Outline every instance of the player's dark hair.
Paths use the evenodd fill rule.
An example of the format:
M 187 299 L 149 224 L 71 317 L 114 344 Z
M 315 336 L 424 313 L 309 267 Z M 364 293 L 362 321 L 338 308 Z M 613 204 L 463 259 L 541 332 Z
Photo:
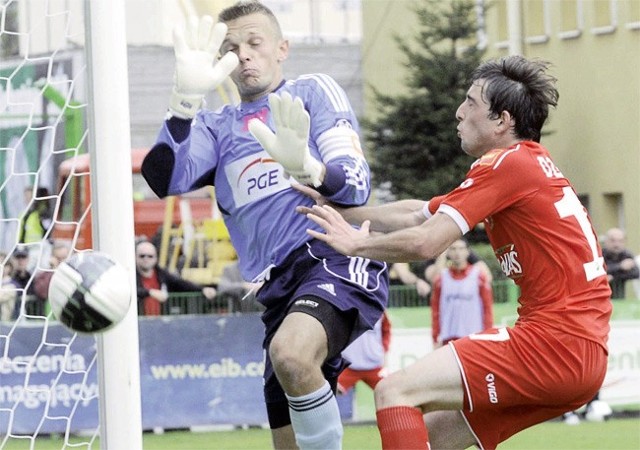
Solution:
M 281 28 L 277 19 L 271 10 L 266 6 L 260 2 L 255 0 L 249 0 L 245 1 L 243 0 L 221 11 L 218 16 L 218 21 L 224 23 L 252 14 L 257 13 L 265 15 L 270 19 L 278 33 L 278 36 L 282 36 Z
M 556 78 L 546 73 L 550 63 L 539 60 L 530 60 L 518 55 L 514 55 L 484 62 L 472 73 L 471 82 L 482 79 L 487 81 L 483 88 L 483 95 L 489 105 L 491 119 L 497 119 L 503 111 L 508 111 L 515 120 L 514 133 L 519 138 L 540 142 L 541 130 L 549 114 L 549 106 L 556 106 L 560 95 L 555 87 Z

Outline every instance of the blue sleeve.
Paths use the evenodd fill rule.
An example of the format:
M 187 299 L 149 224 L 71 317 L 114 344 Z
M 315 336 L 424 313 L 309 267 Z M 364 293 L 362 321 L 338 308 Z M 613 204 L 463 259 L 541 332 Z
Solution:
M 190 192 L 204 186 L 213 184 L 214 177 L 217 164 L 217 147 L 215 139 L 211 131 L 205 124 L 200 114 L 192 121 L 176 121 L 169 119 L 163 125 L 155 145 L 144 160 L 142 170 L 143 175 L 156 194 L 162 197 Z M 190 124 L 188 128 L 184 127 L 186 123 Z
M 365 205 L 370 195 L 370 170 L 359 145 L 359 126 L 357 118 L 343 89 L 329 76 L 322 74 L 301 75 L 294 83 L 285 85 L 284 89 L 289 89 L 294 96 L 301 96 L 311 118 L 310 140 L 309 145 L 312 156 L 322 161 L 326 168 L 325 181 L 317 190 L 335 203 L 347 206 Z M 345 147 L 344 142 L 334 146 L 331 138 L 326 138 L 332 129 L 353 131 L 356 142 Z

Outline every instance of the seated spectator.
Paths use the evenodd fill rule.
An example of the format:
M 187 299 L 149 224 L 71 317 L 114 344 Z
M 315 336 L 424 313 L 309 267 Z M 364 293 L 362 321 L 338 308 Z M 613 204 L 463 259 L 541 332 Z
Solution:
M 12 279 L 13 264 L 11 260 L 7 260 L 3 265 L 3 275 L 0 290 L 0 321 L 11 321 L 13 317 L 17 295 L 16 285 Z M 0 262 L 6 258 L 6 254 L 0 255 Z
M 28 283 L 32 276 L 32 274 L 28 269 L 30 261 L 29 258 L 29 253 L 26 248 L 20 246 L 15 249 L 12 256 L 13 271 L 11 277 L 13 283 L 18 290 L 17 295 L 20 299 L 27 289 Z M 12 317 L 13 321 L 20 316 L 21 308 L 21 302 L 17 297 Z
M 49 286 L 53 275 L 60 263 L 69 257 L 70 249 L 69 245 L 64 242 L 59 241 L 54 242 L 49 261 L 50 269 L 38 270 L 34 276 L 33 287 L 33 292 L 39 305 L 39 309 L 42 310 L 43 314 L 48 311 L 48 307 L 47 303 Z
M 625 287 L 626 281 L 639 278 L 640 272 L 633 253 L 626 248 L 626 236 L 624 231 L 618 228 L 612 228 L 607 231 L 603 246 L 603 253 L 604 261 L 607 267 L 607 275 L 612 292 L 611 299 L 621 299 L 625 298 Z
M 41 254 L 47 259 L 51 250 L 51 245 L 45 237 L 52 224 L 52 212 L 50 195 L 49 190 L 45 187 L 37 187 L 35 197 L 29 199 L 29 206 L 25 214 L 21 219 L 19 227 L 19 242 L 23 244 L 29 244 L 27 250 L 29 254 L 29 270 L 32 272 L 37 265 Z
M 154 244 L 148 241 L 141 241 L 137 243 L 135 251 L 138 310 L 138 315 L 162 315 L 162 306 L 168 299 L 170 293 L 179 292 L 201 292 L 206 299 L 213 300 L 217 293 L 215 288 L 211 287 L 198 285 L 173 274 L 158 266 L 157 249 Z

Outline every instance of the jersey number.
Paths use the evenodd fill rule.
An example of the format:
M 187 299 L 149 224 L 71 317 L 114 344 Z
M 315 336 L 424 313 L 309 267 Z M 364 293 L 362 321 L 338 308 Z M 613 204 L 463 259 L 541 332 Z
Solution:
M 470 339 L 475 340 L 489 341 L 498 342 L 502 342 L 510 339 L 510 337 L 506 327 L 501 327 L 487 332 L 487 331 L 480 333 L 474 333 L 468 336 Z
M 580 202 L 573 189 L 566 186 L 563 190 L 563 198 L 554 204 L 561 218 L 575 217 L 582 230 L 592 252 L 593 260 L 583 264 L 584 270 L 588 282 L 600 276 L 607 275 L 604 266 L 604 259 L 598 253 L 597 241 L 584 207 Z

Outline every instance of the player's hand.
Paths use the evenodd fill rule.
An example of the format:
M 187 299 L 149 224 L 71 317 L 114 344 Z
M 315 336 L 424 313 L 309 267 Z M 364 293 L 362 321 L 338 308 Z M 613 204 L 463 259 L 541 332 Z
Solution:
M 625 271 L 629 271 L 635 268 L 636 266 L 634 259 L 630 258 L 626 258 L 620 262 L 620 268 Z
M 173 38 L 176 61 L 176 69 L 174 77 L 174 85 L 170 103 L 170 111 L 174 116 L 185 119 L 193 118 L 201 106 L 204 96 L 221 84 L 224 80 L 235 68 L 239 62 L 237 55 L 232 52 L 227 52 L 218 62 L 214 64 L 227 31 L 227 26 L 223 23 L 215 23 L 209 15 L 201 18 L 191 17 L 186 25 L 180 25 L 174 29 Z
M 431 291 L 431 287 L 429 283 L 424 280 L 420 278 L 418 278 L 416 282 L 416 289 L 419 296 L 425 298 L 429 295 Z
M 369 236 L 370 220 L 364 221 L 359 230 L 353 227 L 342 217 L 340 213 L 330 206 L 326 205 L 321 207 L 316 205 L 312 207 L 307 217 L 325 230 L 324 233 L 311 229 L 307 229 L 307 233 L 311 236 L 326 243 L 342 254 L 349 256 L 356 256 L 359 244 Z
M 271 131 L 269 127 L 258 119 L 250 119 L 248 126 L 251 133 L 272 158 L 283 166 L 285 172 L 294 177 L 298 182 L 316 187 L 321 185 L 324 172 L 324 165 L 311 156 L 308 146 L 310 123 L 310 118 L 300 98 L 293 99 L 289 93 L 285 92 L 281 95 L 271 93 L 268 98 L 275 129 L 275 133 Z
M 165 291 L 160 289 L 150 289 L 149 291 L 149 295 L 154 298 L 158 301 L 162 303 L 166 302 L 168 299 L 168 292 Z
M 295 190 L 312 199 L 317 205 L 321 206 L 328 205 L 332 206 L 336 209 L 339 209 L 330 202 L 330 201 L 316 190 L 305 185 L 299 184 L 292 184 L 291 187 Z M 303 205 L 296 207 L 296 212 L 306 215 L 312 211 L 311 208 Z

